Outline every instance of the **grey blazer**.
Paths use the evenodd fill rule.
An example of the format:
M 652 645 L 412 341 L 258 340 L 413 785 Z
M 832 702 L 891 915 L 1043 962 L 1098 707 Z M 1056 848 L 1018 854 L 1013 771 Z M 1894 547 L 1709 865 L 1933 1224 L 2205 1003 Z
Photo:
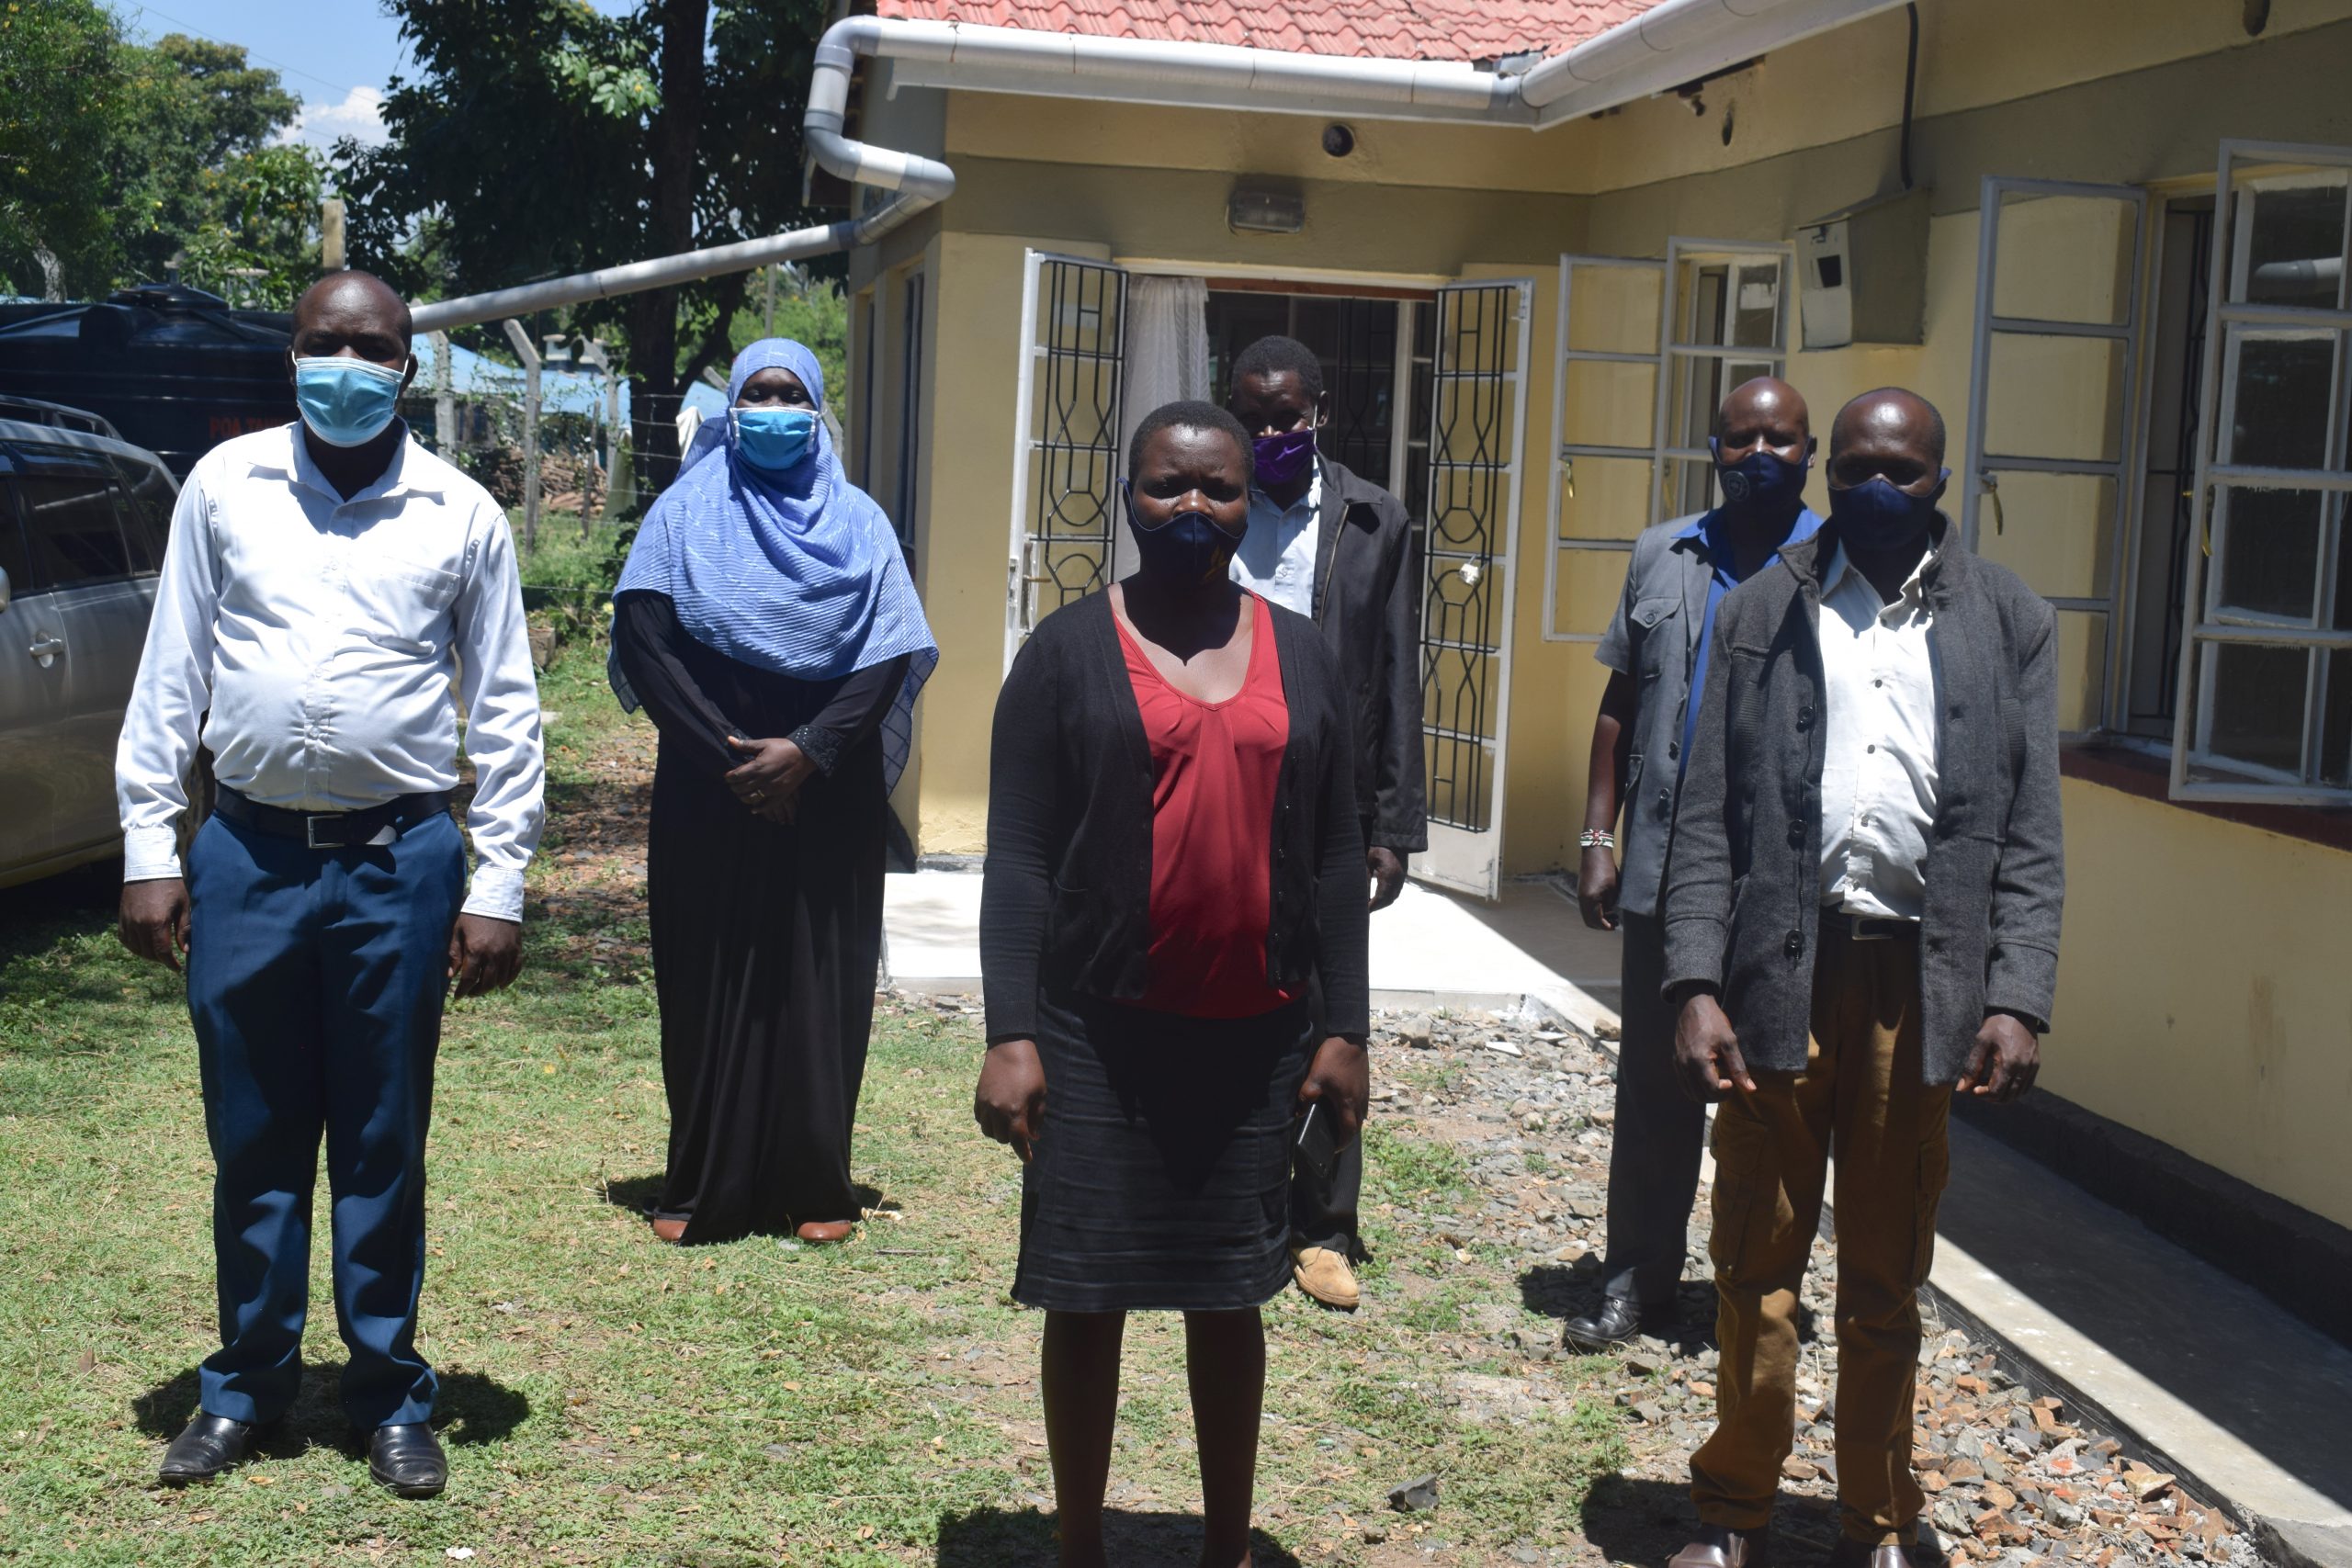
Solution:
M 1619 901 L 1622 908 L 1639 917 L 1658 914 L 1680 773 L 1679 750 L 1701 626 L 1713 569 L 1702 544 L 1681 536 L 1697 514 L 1647 527 L 1634 541 L 1620 604 L 1595 652 L 1599 661 L 1637 682 L 1633 733 L 1621 803 L 1623 817 Z
M 1719 609 L 1698 730 L 1720 743 L 1696 743 L 1686 772 L 1665 892 L 1666 990 L 1694 983 L 1718 989 L 1750 1067 L 1795 1072 L 1805 1063 L 1819 919 L 1825 685 L 1818 633 L 1819 599 L 1835 526 L 1782 550 L 1777 561 L 1729 593 Z M 2007 570 L 1972 556 L 1947 522 L 1924 584 L 1935 627 L 1939 802 L 1926 868 L 1926 903 L 1920 940 L 1925 1081 L 1947 1085 L 1960 1077 L 1987 1011 L 2015 1011 L 2042 1028 L 2052 1017 L 2063 891 L 2053 611 Z

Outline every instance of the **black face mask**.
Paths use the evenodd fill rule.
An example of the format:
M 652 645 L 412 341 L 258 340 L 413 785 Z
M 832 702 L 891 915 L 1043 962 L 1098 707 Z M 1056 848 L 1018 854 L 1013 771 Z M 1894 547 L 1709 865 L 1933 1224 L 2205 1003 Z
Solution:
M 1811 460 L 1809 449 L 1806 458 L 1791 464 L 1770 449 L 1761 448 L 1733 463 L 1724 462 L 1720 439 L 1711 439 L 1710 446 L 1716 461 L 1717 479 L 1727 509 L 1763 517 L 1777 517 L 1800 508 Z
M 1192 587 L 1206 583 L 1225 575 L 1240 536 L 1227 531 L 1202 511 L 1183 511 L 1158 526 L 1145 525 L 1136 508 L 1131 486 L 1126 492 L 1129 520 L 1144 571 L 1153 577 Z
M 1830 518 L 1847 547 L 1871 555 L 1892 555 L 1925 546 L 1932 532 L 1938 503 L 1946 490 L 1950 469 L 1944 469 L 1930 492 L 1923 496 L 1907 493 L 1879 474 L 1859 485 L 1829 491 Z

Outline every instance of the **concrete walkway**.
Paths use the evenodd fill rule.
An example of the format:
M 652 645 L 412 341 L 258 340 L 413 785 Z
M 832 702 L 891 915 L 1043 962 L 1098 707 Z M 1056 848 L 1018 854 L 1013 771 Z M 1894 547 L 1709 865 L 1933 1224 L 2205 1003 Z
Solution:
M 1946 1313 L 2009 1348 L 2023 1379 L 2043 1385 L 2125 1441 L 2132 1451 L 2252 1524 L 2271 1560 L 2289 1568 L 2352 1568 L 2352 1351 L 2028 1158 L 1957 1122 L 1931 1286 Z M 1585 929 L 1570 898 L 1550 881 L 1515 882 L 1493 906 L 1409 885 L 1396 905 L 1372 919 L 1370 966 L 1376 1006 L 1495 1010 L 1532 1004 L 1607 1042 L 1617 1037 L 1618 939 Z M 978 995 L 978 874 L 924 872 L 888 878 L 886 965 L 891 982 L 913 991 Z

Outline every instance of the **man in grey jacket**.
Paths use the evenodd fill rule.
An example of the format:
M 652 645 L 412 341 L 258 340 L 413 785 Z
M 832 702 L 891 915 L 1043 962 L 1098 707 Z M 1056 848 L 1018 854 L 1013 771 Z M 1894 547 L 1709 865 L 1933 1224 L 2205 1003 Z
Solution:
M 1645 530 L 1634 543 L 1620 605 L 1595 653 L 1611 671 L 1592 731 L 1578 893 L 1583 920 L 1593 929 L 1622 930 L 1622 1021 L 1608 1194 L 1608 1229 L 1600 1303 L 1566 1325 L 1565 1339 L 1578 1348 L 1601 1351 L 1664 1323 L 1680 1280 L 1705 1132 L 1704 1108 L 1681 1093 L 1673 1068 L 1674 1017 L 1660 996 L 1665 954 L 1659 903 L 1677 795 L 1689 761 L 1712 626 L 1727 591 L 1766 567 L 1781 546 L 1813 536 L 1822 521 L 1802 500 L 1815 449 L 1805 400 L 1787 382 L 1762 377 L 1738 386 L 1722 404 L 1712 446 L 1722 505 Z
M 1928 1272 L 1954 1092 L 2007 1101 L 2030 1089 L 2052 1002 L 2063 886 L 2052 610 L 2007 570 L 1973 557 L 1937 507 L 1946 480 L 1942 419 L 1915 393 L 1884 389 L 1848 403 L 1831 432 L 1827 525 L 1726 597 L 1720 610 L 1666 879 L 1666 995 L 1677 1008 L 1676 1070 L 1695 1098 L 1718 1100 L 1711 1247 L 1718 1289 L 1718 1427 L 1691 1464 L 1701 1529 L 1671 1568 L 1754 1568 L 1763 1561 L 1780 1467 L 1792 1446 L 1798 1299 L 1831 1155 L 1836 1155 L 1838 1373 L 1835 1415 L 1842 1529 L 1834 1568 L 1906 1568 L 1924 1500 L 1911 1472 L 1919 1287 Z

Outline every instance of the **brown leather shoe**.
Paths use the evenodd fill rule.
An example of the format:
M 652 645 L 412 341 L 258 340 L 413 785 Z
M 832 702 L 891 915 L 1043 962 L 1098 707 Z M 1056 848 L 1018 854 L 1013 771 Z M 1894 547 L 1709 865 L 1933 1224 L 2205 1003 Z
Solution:
M 652 1232 L 658 1241 L 675 1246 L 681 1243 L 688 1226 L 687 1220 L 664 1217 L 654 1217 L 650 1223 Z
M 1669 1560 L 1668 1568 L 1765 1568 L 1769 1561 L 1770 1529 L 1742 1531 L 1716 1526 L 1702 1525 L 1689 1543 Z
M 1293 1247 L 1294 1276 L 1301 1290 L 1320 1303 L 1342 1311 L 1354 1312 L 1361 1303 L 1361 1289 L 1345 1255 L 1338 1250 L 1317 1247 Z
M 1913 1546 L 1901 1543 L 1872 1544 L 1841 1537 L 1833 1547 L 1829 1559 L 1830 1568 L 1914 1568 Z
M 809 1245 L 836 1245 L 846 1241 L 854 1234 L 855 1224 L 853 1221 L 842 1220 L 831 1222 L 809 1222 L 799 1224 L 795 1233 L 798 1239 Z

